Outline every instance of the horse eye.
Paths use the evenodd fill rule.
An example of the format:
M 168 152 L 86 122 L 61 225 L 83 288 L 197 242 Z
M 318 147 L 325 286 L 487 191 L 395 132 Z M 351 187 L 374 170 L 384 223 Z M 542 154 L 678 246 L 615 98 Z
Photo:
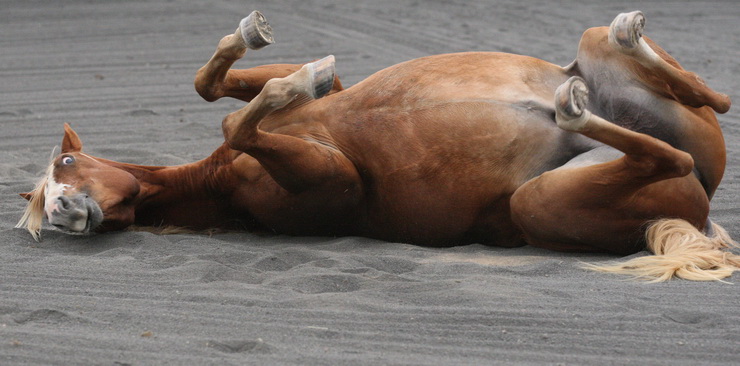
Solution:
M 63 165 L 69 165 L 75 162 L 75 161 L 74 157 L 70 156 L 64 156 L 61 161 Z

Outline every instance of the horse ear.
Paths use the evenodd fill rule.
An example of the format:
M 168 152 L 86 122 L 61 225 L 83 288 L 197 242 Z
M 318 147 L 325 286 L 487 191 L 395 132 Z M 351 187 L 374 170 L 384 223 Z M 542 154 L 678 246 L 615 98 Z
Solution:
M 19 195 L 25 199 L 29 201 L 32 199 L 33 195 L 33 193 L 32 192 L 28 192 L 26 193 L 20 193 Z
M 65 135 L 62 144 L 62 153 L 73 152 L 78 152 L 82 150 L 82 143 L 79 137 L 76 132 L 72 129 L 68 123 L 64 123 Z

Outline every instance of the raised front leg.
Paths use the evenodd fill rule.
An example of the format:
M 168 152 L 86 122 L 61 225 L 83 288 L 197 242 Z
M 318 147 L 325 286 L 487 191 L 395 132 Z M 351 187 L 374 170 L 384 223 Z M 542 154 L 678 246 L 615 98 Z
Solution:
M 694 73 L 684 70 L 671 56 L 655 43 L 648 39 L 643 37 L 645 18 L 643 13 L 639 11 L 619 14 L 609 26 L 608 42 L 614 49 L 621 53 L 629 56 L 642 67 L 635 69 L 642 81 L 657 93 L 670 96 L 682 104 L 695 107 L 709 106 L 719 113 L 724 113 L 729 110 L 731 103 L 727 95 L 716 92 L 709 88 L 701 78 Z
M 294 101 L 298 104 L 320 98 L 330 91 L 334 78 L 334 56 L 329 56 L 316 62 L 307 64 L 294 73 L 284 78 L 272 79 L 266 83 L 263 89 L 248 105 L 226 117 L 222 124 L 225 140 L 232 149 L 242 151 L 257 159 L 264 168 L 279 185 L 291 193 L 299 193 L 318 186 L 335 185 L 338 189 L 354 191 L 360 184 L 360 178 L 353 164 L 329 141 L 318 141 L 314 136 L 331 136 L 320 123 L 298 123 L 285 127 L 281 131 L 289 131 L 291 135 L 264 131 L 259 128 L 260 122 L 267 116 Z M 279 117 L 291 121 L 301 121 L 301 108 L 289 111 Z
M 273 43 L 272 30 L 264 17 L 260 12 L 255 11 L 242 20 L 235 32 L 222 38 L 215 52 L 211 58 L 196 74 L 194 85 L 197 92 L 207 101 L 214 101 L 224 97 L 230 97 L 248 102 L 252 100 L 262 89 L 267 81 L 274 78 L 283 78 L 301 69 L 305 65 L 299 64 L 283 64 L 265 65 L 243 70 L 231 68 L 236 61 L 244 57 L 248 49 L 257 50 Z M 331 92 L 336 92 L 342 90 L 341 82 L 336 77 Z

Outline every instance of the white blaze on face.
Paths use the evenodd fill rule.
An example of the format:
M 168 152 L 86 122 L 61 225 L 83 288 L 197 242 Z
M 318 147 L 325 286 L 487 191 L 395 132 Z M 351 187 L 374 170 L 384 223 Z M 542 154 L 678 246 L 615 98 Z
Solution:
M 53 174 L 49 174 L 47 182 L 44 193 L 45 199 L 45 207 L 44 207 L 47 218 L 51 218 L 54 211 L 60 211 L 57 201 L 57 198 L 63 195 L 66 189 L 71 187 L 70 185 L 57 183 L 53 178 Z
M 66 190 L 67 190 L 73 187 L 67 184 L 58 183 L 53 179 L 53 172 L 49 174 L 44 193 L 45 197 L 45 201 L 44 210 L 49 223 L 54 224 L 61 224 L 71 231 L 82 232 L 86 226 L 86 217 L 79 217 L 72 221 L 67 218 L 61 218 L 58 216 L 54 216 L 54 212 L 62 213 L 62 209 L 59 205 L 58 198 L 64 194 Z

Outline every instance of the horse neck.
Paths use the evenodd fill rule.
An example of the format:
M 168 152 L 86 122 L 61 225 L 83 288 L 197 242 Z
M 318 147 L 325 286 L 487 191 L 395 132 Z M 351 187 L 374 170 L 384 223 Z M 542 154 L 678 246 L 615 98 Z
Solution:
M 135 201 L 136 207 L 136 224 L 147 226 L 179 226 L 194 229 L 202 229 L 229 226 L 225 224 L 234 216 L 227 198 L 234 185 L 231 163 L 237 154 L 224 145 L 207 158 L 196 162 L 177 166 L 144 166 L 108 161 L 110 165 L 128 171 L 140 182 L 141 190 Z

